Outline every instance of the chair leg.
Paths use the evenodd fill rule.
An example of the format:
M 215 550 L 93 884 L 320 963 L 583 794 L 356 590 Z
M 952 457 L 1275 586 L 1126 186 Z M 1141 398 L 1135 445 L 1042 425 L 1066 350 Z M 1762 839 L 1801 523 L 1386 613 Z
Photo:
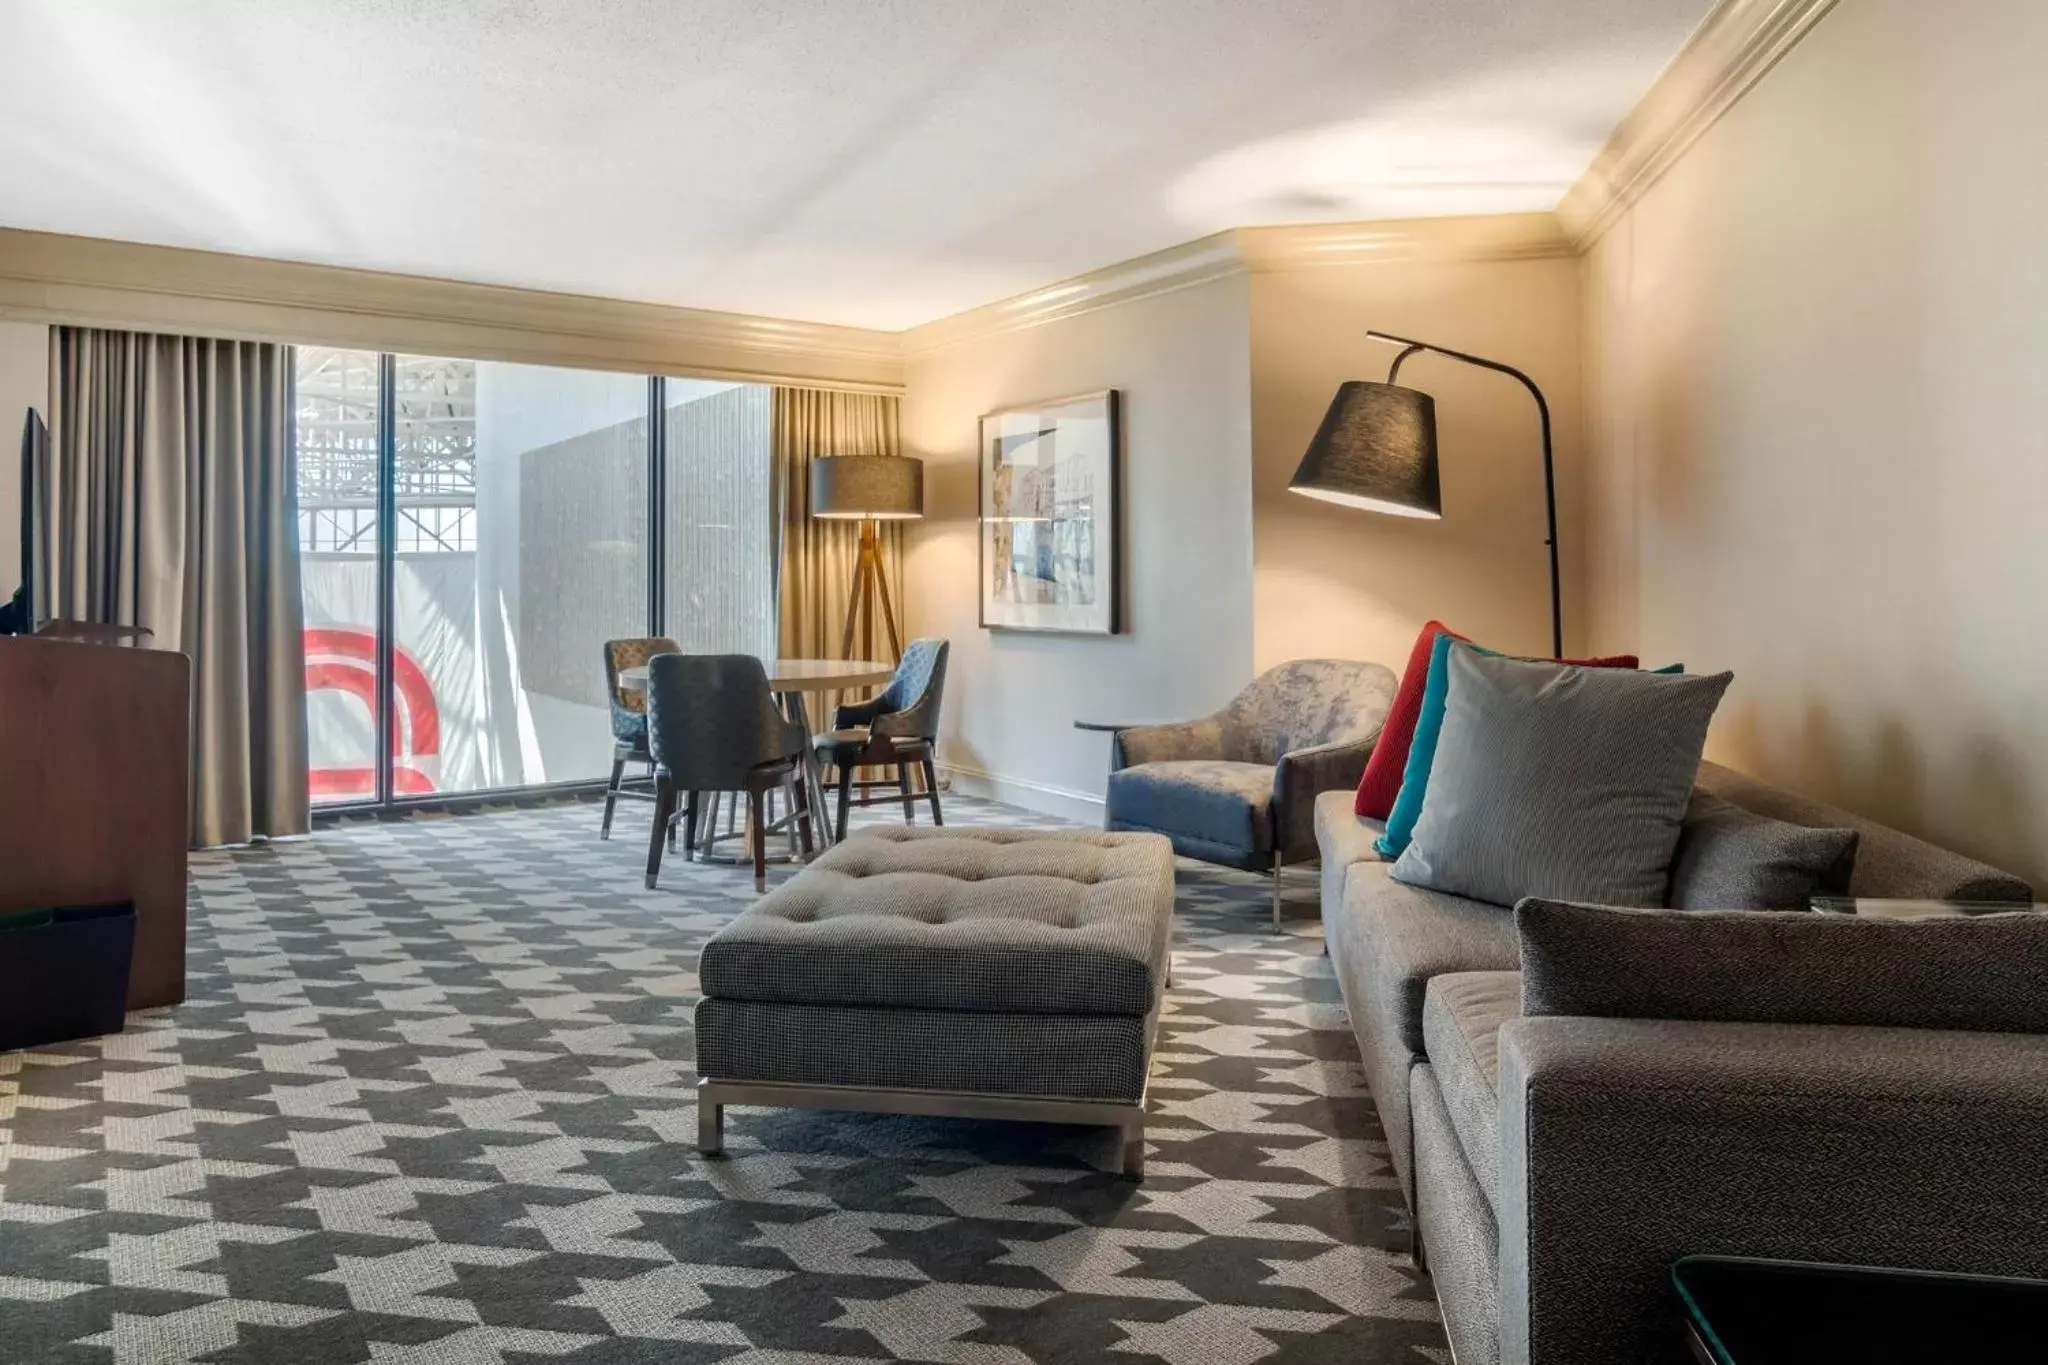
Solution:
M 603 808 L 600 836 L 600 840 L 608 840 L 612 826 L 616 802 L 623 778 L 626 759 L 624 755 L 615 753 Z
M 838 841 L 847 838 L 853 776 L 853 768 L 840 764 L 838 772 L 836 835 Z
M 1273 857 L 1271 895 L 1272 928 L 1276 931 L 1280 930 L 1282 923 L 1282 891 L 1283 857 L 1280 851 L 1275 850 Z
M 684 849 L 686 860 L 693 860 L 696 855 L 701 793 L 694 790 L 686 795 L 684 813 Z
M 798 834 L 802 855 L 807 859 L 813 854 L 815 845 L 812 827 L 812 811 L 804 771 L 799 767 L 790 777 L 793 818 Z
M 766 823 L 764 817 L 764 793 L 759 787 L 747 791 L 748 817 L 747 836 L 752 855 L 756 892 L 764 891 L 766 883 Z
M 656 886 L 664 846 L 676 798 L 676 792 L 672 779 L 656 778 L 655 806 L 644 885 L 651 890 Z
M 932 822 L 935 827 L 943 827 L 943 821 L 940 805 L 934 758 L 927 756 L 922 761 L 923 778 L 931 810 Z
M 915 795 L 912 784 L 910 764 L 900 761 L 896 766 L 901 801 L 906 825 L 914 825 Z

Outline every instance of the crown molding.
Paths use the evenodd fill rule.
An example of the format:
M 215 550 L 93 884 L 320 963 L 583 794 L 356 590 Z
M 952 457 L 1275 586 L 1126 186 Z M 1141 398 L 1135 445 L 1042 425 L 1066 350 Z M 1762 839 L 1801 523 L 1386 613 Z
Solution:
M 898 391 L 902 383 L 901 343 L 894 333 L 542 291 L 0 228 L 0 319 L 189 332 L 288 343 L 314 343 L 640 372 L 668 372 L 766 382 Z
M 1593 243 L 1706 131 L 1800 41 L 1833 6 L 1837 0 L 1720 0 L 1642 99 L 1616 129 L 1590 167 L 1559 204 L 1556 215 L 1581 251 Z
M 911 357 L 976 339 L 1025 329 L 1240 275 L 1394 262 L 1508 260 L 1572 256 L 1577 250 L 1552 213 L 1515 214 L 1238 228 L 1124 261 L 1000 301 L 917 326 L 902 333 L 904 354 Z
M 1576 255 L 1576 248 L 1553 213 L 1541 212 L 1241 228 L 1230 234 L 1247 269 L 1256 273 L 1386 263 L 1543 259 Z
M 905 355 L 914 355 L 974 339 L 1030 328 L 1241 274 L 1244 269 L 1231 233 L 1219 233 L 1088 272 L 1015 296 L 925 323 L 899 333 Z

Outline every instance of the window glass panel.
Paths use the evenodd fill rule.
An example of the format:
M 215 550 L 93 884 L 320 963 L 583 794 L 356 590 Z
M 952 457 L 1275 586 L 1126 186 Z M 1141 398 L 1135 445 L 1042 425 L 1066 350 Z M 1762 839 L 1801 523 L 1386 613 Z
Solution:
M 770 453 L 771 388 L 763 385 L 672 378 L 665 381 L 665 632 L 687 652 L 746 653 L 772 659 L 778 646 Z
M 316 804 L 375 797 L 376 709 L 376 634 L 378 611 L 378 353 L 320 347 L 296 348 L 296 438 L 298 521 L 304 618 L 310 794 Z
M 402 355 L 396 360 L 397 528 L 394 655 L 394 790 L 400 794 L 468 791 L 605 777 L 613 742 L 600 651 L 605 639 L 645 634 L 647 613 L 647 379 L 633 375 Z

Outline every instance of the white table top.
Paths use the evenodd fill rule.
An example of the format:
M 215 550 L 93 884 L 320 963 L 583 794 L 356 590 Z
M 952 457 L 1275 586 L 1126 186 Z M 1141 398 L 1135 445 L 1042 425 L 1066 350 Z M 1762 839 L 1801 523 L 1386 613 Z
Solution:
M 896 666 L 883 662 L 862 660 L 776 659 L 763 661 L 771 691 L 787 693 L 840 691 L 885 684 L 894 676 Z M 620 670 L 618 680 L 622 691 L 641 691 L 646 687 L 647 669 L 643 666 Z

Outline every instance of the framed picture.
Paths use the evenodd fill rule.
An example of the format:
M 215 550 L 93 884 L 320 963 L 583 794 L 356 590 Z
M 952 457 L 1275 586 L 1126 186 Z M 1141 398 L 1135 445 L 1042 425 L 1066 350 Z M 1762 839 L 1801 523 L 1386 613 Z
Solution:
M 980 624 L 986 629 L 1114 635 L 1124 629 L 1120 509 L 1121 439 L 1118 390 L 1105 391 L 1007 408 L 980 418 L 979 499 Z

